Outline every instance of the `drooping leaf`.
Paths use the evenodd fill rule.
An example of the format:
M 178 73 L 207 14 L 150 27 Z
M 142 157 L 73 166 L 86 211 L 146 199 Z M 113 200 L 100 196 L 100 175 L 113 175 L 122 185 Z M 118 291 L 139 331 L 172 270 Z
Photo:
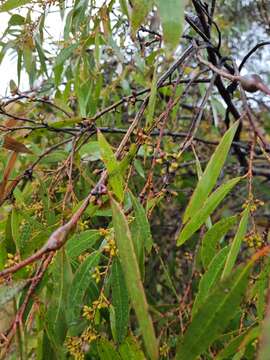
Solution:
M 88 286 L 91 279 L 91 274 L 94 270 L 94 269 L 98 264 L 100 256 L 100 253 L 96 251 L 89 255 L 83 263 L 79 267 L 75 273 L 72 283 L 70 287 L 68 298 L 68 320 L 71 322 L 79 316 L 81 309 L 83 305 L 83 299 Z
M 120 259 L 125 277 L 125 279 L 129 294 L 133 307 L 137 317 L 140 328 L 144 341 L 145 347 L 151 359 L 158 359 L 158 346 L 154 331 L 153 323 L 150 316 L 147 302 L 143 286 L 141 280 L 140 272 L 135 253 L 134 247 L 127 220 L 122 210 L 116 201 L 111 197 L 111 203 L 113 215 L 113 223 L 116 241 Z
M 202 208 L 185 224 L 177 239 L 177 246 L 181 245 L 195 233 L 201 226 L 216 208 L 224 198 L 232 189 L 242 178 L 238 177 L 230 180 L 226 183 L 222 185 L 210 195 L 208 199 L 205 202 Z
M 153 4 L 153 0 L 133 0 L 132 3 L 131 23 L 132 32 L 133 36 L 134 36 L 139 27 L 142 25 L 151 8 Z
M 215 150 L 210 160 L 207 165 L 202 177 L 199 181 L 195 189 L 184 214 L 183 223 L 185 223 L 190 219 L 188 218 L 194 217 L 195 213 L 200 209 L 206 200 L 209 194 L 214 187 L 227 157 L 230 147 L 239 124 L 238 120 L 231 127 L 224 135 L 220 143 Z
M 78 43 L 74 44 L 72 44 L 69 46 L 62 49 L 56 58 L 54 64 L 54 68 L 58 67 L 61 65 L 63 65 L 66 60 L 73 54 L 75 50 L 78 46 Z
M 185 6 L 187 2 L 186 0 L 165 0 L 167 1 L 160 0 L 156 1 L 160 15 L 163 32 L 163 36 L 165 44 L 172 50 L 179 44 L 182 32 L 184 21 L 184 12 Z
M 117 258 L 113 262 L 111 278 L 112 296 L 112 305 L 114 306 L 115 314 L 115 332 L 117 342 L 120 343 L 125 339 L 127 332 L 129 316 L 129 301 L 127 288 L 124 279 L 124 274 L 122 269 L 121 264 Z
M 154 114 L 156 101 L 157 85 L 157 64 L 154 69 L 154 72 L 151 87 L 150 96 L 147 110 L 146 123 L 146 127 L 151 127 L 154 121 Z
M 109 175 L 109 182 L 111 186 L 113 191 L 119 200 L 122 201 L 124 197 L 123 179 L 119 170 L 119 166 L 117 161 L 111 148 L 107 141 L 101 132 L 98 132 L 98 140 L 102 159 L 105 165 Z
M 246 233 L 248 223 L 249 215 L 249 208 L 247 207 L 244 211 L 241 218 L 237 232 L 235 236 L 231 245 L 229 253 L 227 257 L 226 261 L 222 275 L 222 279 L 229 275 L 233 268 L 235 264 L 237 256 L 240 250 L 241 244 L 243 240 Z
M 216 247 L 218 243 L 226 234 L 236 223 L 238 218 L 237 216 L 231 216 L 233 217 L 224 218 L 219 221 L 212 226 L 212 228 L 207 231 L 202 240 L 201 257 L 203 264 L 204 268 L 207 268 L 209 264 L 213 258 L 216 252 Z
M 138 231 L 138 235 L 137 233 L 138 239 L 138 240 L 142 243 L 134 246 L 138 248 L 141 246 L 145 248 L 148 253 L 151 251 L 153 245 L 153 241 L 149 222 L 144 208 L 133 194 L 130 191 L 130 194 L 135 215 L 135 221 L 137 225 Z
M 245 267 L 241 266 L 239 268 L 223 281 L 217 284 L 195 314 L 193 319 L 182 339 L 180 339 L 177 349 L 176 359 L 181 360 L 185 359 L 194 360 L 206 350 L 226 328 L 229 322 L 235 314 L 245 292 L 248 282 L 248 276 L 254 261 L 250 261 Z
M 200 306 L 208 296 L 209 292 L 212 288 L 220 276 L 229 250 L 229 247 L 225 247 L 219 252 L 218 252 L 211 262 L 207 271 L 201 278 L 199 284 L 199 288 L 198 293 L 196 296 L 192 309 L 192 315 L 194 315 Z

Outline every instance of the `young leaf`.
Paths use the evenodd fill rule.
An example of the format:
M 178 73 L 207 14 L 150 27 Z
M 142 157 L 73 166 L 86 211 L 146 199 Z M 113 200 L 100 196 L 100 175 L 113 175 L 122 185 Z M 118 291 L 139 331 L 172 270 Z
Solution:
M 204 205 L 196 214 L 196 216 L 193 216 L 184 226 L 178 237 L 177 241 L 177 245 L 180 246 L 196 232 L 211 214 L 216 208 L 223 199 L 242 178 L 238 177 L 230 180 L 226 183 L 222 185 L 210 195 L 208 199 L 205 201 Z
M 220 239 L 225 236 L 228 231 L 232 228 L 232 226 L 236 224 L 238 217 L 239 216 L 233 216 L 226 218 L 222 219 L 213 225 L 212 228 L 207 231 L 202 240 L 201 257 L 204 268 L 207 268 L 209 264 L 215 255 L 216 251 L 216 247 Z
M 86 291 L 91 278 L 91 274 L 94 270 L 94 269 L 98 264 L 100 256 L 100 252 L 94 252 L 88 256 L 84 262 L 80 265 L 75 274 L 72 283 L 70 287 L 68 298 L 68 319 L 70 323 L 79 316 L 83 302 L 84 295 Z
M 189 218 L 194 217 L 195 213 L 201 208 L 208 196 L 214 187 L 227 157 L 230 147 L 239 124 L 239 121 L 236 121 L 231 127 L 224 135 L 220 143 L 217 147 L 210 160 L 207 165 L 202 177 L 199 181 L 193 194 L 186 209 L 183 220 L 184 225 L 189 219 Z
M 211 262 L 207 271 L 201 278 L 199 284 L 199 290 L 194 302 L 192 310 L 192 314 L 194 317 L 194 315 L 200 306 L 208 296 L 209 292 L 212 288 L 221 274 L 222 269 L 224 265 L 229 249 L 229 247 L 225 247 L 219 252 L 216 255 Z
M 128 293 L 124 279 L 124 274 L 120 263 L 118 259 L 116 258 L 113 263 L 112 268 L 111 280 L 112 294 L 112 304 L 115 310 L 115 329 L 116 341 L 121 344 L 125 338 L 127 333 L 129 314 L 129 302 Z
M 245 292 L 248 282 L 248 276 L 254 261 L 250 261 L 245 267 L 240 267 L 222 282 L 218 283 L 203 303 L 195 314 L 193 319 L 183 337 L 180 341 L 177 348 L 176 359 L 181 360 L 185 359 L 194 360 L 206 350 L 226 328 L 229 322 L 235 314 Z
M 109 182 L 111 186 L 114 193 L 120 201 L 123 201 L 124 197 L 124 193 L 123 180 L 121 174 L 119 170 L 119 165 L 110 146 L 105 138 L 101 132 L 99 130 L 98 135 L 98 140 L 100 148 L 101 154 L 102 159 L 107 169 L 109 176 Z
M 247 228 L 249 216 L 249 208 L 247 207 L 244 211 L 241 219 L 239 225 L 237 232 L 234 238 L 230 248 L 229 254 L 228 254 L 224 269 L 222 274 L 222 278 L 224 278 L 229 275 L 232 270 L 234 265 L 241 246 L 241 244 L 244 238 Z
M 145 347 L 151 359 L 158 359 L 158 344 L 155 336 L 153 324 L 149 313 L 148 306 L 143 286 L 141 280 L 139 267 L 137 261 L 133 243 L 130 232 L 127 220 L 122 210 L 117 202 L 111 197 L 111 202 L 113 217 L 113 223 L 118 251 L 124 274 L 126 283 L 131 301 L 137 317 L 144 341 Z
M 187 0 L 157 0 L 157 5 L 159 10 L 163 31 L 163 36 L 165 44 L 172 50 L 179 44 L 182 32 L 184 20 L 184 11 Z

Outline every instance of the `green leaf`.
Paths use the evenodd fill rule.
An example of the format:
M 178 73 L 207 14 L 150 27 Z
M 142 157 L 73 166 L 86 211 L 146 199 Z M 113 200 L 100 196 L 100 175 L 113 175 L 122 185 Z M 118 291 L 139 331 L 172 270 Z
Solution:
M 19 240 L 20 242 L 20 217 L 17 209 L 15 207 L 12 209 L 11 218 L 11 226 L 12 236 L 14 241 L 16 245 L 17 251 L 20 251 Z
M 254 340 L 259 336 L 260 332 L 260 327 L 255 327 L 251 328 L 250 328 L 242 333 L 241 335 L 237 336 L 230 341 L 223 350 L 218 353 L 215 357 L 215 360 L 225 360 L 230 359 L 241 350 L 242 350 L 243 346 Z
M 23 280 L 22 280 L 15 282 L 14 280 L 10 285 L 4 284 L 3 283 L 0 287 L 0 308 L 2 307 L 8 302 L 12 299 L 25 287 L 28 282 L 29 281 Z
M 112 296 L 112 304 L 115 310 L 115 325 L 116 341 L 121 344 L 125 338 L 127 333 L 129 316 L 129 302 L 128 293 L 124 279 L 124 274 L 120 263 L 118 259 L 116 258 L 113 263 L 112 268 L 111 278 Z
M 143 353 L 134 337 L 129 336 L 119 348 L 119 352 L 122 360 L 145 360 L 146 358 Z
M 131 23 L 132 32 L 132 36 L 136 36 L 135 35 L 136 32 L 143 23 L 151 8 L 153 4 L 153 0 L 133 0 L 132 3 Z
M 180 233 L 177 240 L 177 246 L 181 245 L 195 233 L 201 226 L 216 208 L 223 199 L 242 178 L 238 177 L 230 180 L 226 183 L 221 185 L 218 189 L 213 192 L 205 202 L 203 207 L 196 213 L 196 215 L 191 218 L 188 223 L 185 224 L 184 227 Z
M 70 287 L 72 283 L 73 276 L 69 259 L 64 250 L 58 252 L 55 258 L 51 268 L 51 273 L 53 284 L 53 292 L 58 296 L 52 296 L 49 307 L 46 313 L 47 328 L 48 336 L 52 339 L 53 337 L 53 344 L 57 347 L 57 351 L 60 351 L 61 347 L 65 338 L 68 327 L 66 321 L 65 315 L 68 310 L 68 296 Z
M 62 49 L 56 58 L 54 64 L 54 68 L 58 67 L 61 65 L 63 65 L 66 60 L 71 57 L 75 50 L 79 45 L 79 43 L 75 43 L 77 44 L 73 44 L 67 47 Z
M 23 49 L 23 54 L 24 64 L 26 71 L 30 78 L 31 72 L 32 74 L 33 64 L 33 52 L 31 48 L 26 46 Z
M 237 232 L 235 236 L 231 245 L 230 249 L 224 268 L 222 275 L 222 279 L 229 275 L 232 270 L 236 260 L 238 254 L 240 250 L 241 244 L 243 240 L 246 233 L 248 223 L 249 215 L 249 208 L 247 207 L 244 211 L 241 218 Z
M 22 16 L 18 14 L 13 14 L 15 15 L 12 15 L 8 23 L 10 25 L 8 26 L 13 26 L 20 25 L 24 24 L 25 20 L 26 19 Z
M 209 264 L 215 255 L 216 251 L 216 247 L 218 243 L 226 234 L 236 223 L 238 218 L 238 216 L 233 216 L 226 218 L 222 219 L 213 225 L 212 228 L 207 231 L 202 240 L 201 257 L 203 264 L 204 268 L 207 268 Z
M 0 12 L 4 12 L 9 11 L 22 6 L 31 2 L 30 0 L 7 0 L 7 1 L 3 3 L 0 7 Z
M 228 324 L 236 312 L 244 294 L 248 283 L 248 276 L 254 261 L 250 261 L 245 267 L 241 266 L 239 268 L 223 281 L 218 283 L 213 290 L 205 300 L 196 313 L 191 323 L 177 347 L 176 359 L 181 360 L 187 359 L 190 360 L 194 360 L 208 348 L 226 328 Z
M 103 338 L 99 340 L 98 339 L 97 346 L 99 357 L 100 360 L 121 360 L 120 356 L 116 350 L 111 342 L 104 338 Z
M 157 65 L 156 63 L 154 70 L 154 72 L 151 87 L 150 96 L 147 110 L 146 121 L 146 127 L 149 128 L 151 127 L 154 121 L 154 116 L 156 100 L 157 86 Z
M 156 1 L 160 16 L 161 22 L 163 30 L 163 38 L 166 45 L 172 50 L 179 44 L 182 32 L 184 21 L 184 11 L 187 0 L 158 0 Z
M 130 232 L 127 220 L 122 210 L 116 201 L 111 197 L 111 202 L 113 217 L 113 223 L 118 251 L 125 278 L 126 283 L 131 301 L 137 317 L 144 341 L 145 347 L 151 359 L 158 359 L 158 344 L 155 336 L 153 324 L 150 316 L 147 302 L 143 286 L 141 280 L 139 267 L 137 261 L 133 243 Z
M 145 247 L 146 250 L 149 254 L 151 250 L 153 245 L 153 241 L 150 227 L 146 213 L 144 208 L 134 195 L 130 192 L 130 194 L 134 211 L 135 218 L 134 222 L 136 225 L 137 230 L 136 233 L 137 237 L 137 241 L 134 242 L 135 250 L 140 248 L 141 247 Z M 140 253 L 140 251 L 137 252 Z
M 91 279 L 91 274 L 94 270 L 94 269 L 98 264 L 100 256 L 100 252 L 94 252 L 88 256 L 84 262 L 80 265 L 75 274 L 72 283 L 70 287 L 68 298 L 68 319 L 70 323 L 74 321 L 79 316 L 81 309 L 83 305 L 83 299 L 88 286 Z
M 111 186 L 114 193 L 120 201 L 123 201 L 124 197 L 124 193 L 123 180 L 121 174 L 119 170 L 119 165 L 109 144 L 101 132 L 99 130 L 98 135 L 98 140 L 102 159 L 105 165 L 109 175 L 109 182 Z
M 199 181 L 193 194 L 186 209 L 183 220 L 183 223 L 185 223 L 190 219 L 188 218 L 194 217 L 195 213 L 200 210 L 207 198 L 209 194 L 215 186 L 220 173 L 223 166 L 227 157 L 230 147 L 239 124 L 239 121 L 236 121 L 231 127 L 224 135 L 220 143 L 217 147 L 210 160 L 207 165 L 202 177 Z
M 211 262 L 208 270 L 201 278 L 199 284 L 199 288 L 198 293 L 195 299 L 192 310 L 192 315 L 194 315 L 202 303 L 204 302 L 213 286 L 216 282 L 220 276 L 229 250 L 229 247 L 225 247 L 219 252 L 218 252 Z
M 76 234 L 74 234 L 68 241 L 66 245 L 66 248 L 67 254 L 70 259 L 74 259 L 80 255 L 87 250 L 91 249 L 94 245 L 101 237 L 100 232 L 97 230 L 89 230 Z
M 80 149 L 79 152 L 80 156 L 88 160 L 89 161 L 95 161 L 100 159 L 101 157 L 100 153 L 100 149 L 99 145 L 97 141 L 92 141 L 88 143 L 83 145 Z

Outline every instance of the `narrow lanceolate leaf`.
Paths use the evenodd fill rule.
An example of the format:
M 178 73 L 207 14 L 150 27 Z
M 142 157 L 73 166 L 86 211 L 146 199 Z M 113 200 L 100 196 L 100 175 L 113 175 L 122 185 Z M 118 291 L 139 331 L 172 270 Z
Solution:
M 131 18 L 131 23 L 132 35 L 134 36 L 139 27 L 142 25 L 146 17 L 151 9 L 153 2 L 152 0 L 134 0 L 132 1 Z
M 193 216 L 184 226 L 177 239 L 177 246 L 181 245 L 195 233 L 201 226 L 216 208 L 224 198 L 232 189 L 242 178 L 238 177 L 230 180 L 226 183 L 222 185 L 214 192 L 213 192 L 205 202 L 203 207 L 196 213 L 196 216 Z
M 15 282 L 15 281 L 10 284 L 11 285 L 3 284 L 0 287 L 0 308 L 12 299 L 26 286 L 27 282 L 26 280 L 22 280 Z
M 121 344 L 125 338 L 127 333 L 129 314 L 129 302 L 128 293 L 124 279 L 124 274 L 122 269 L 121 264 L 117 258 L 113 262 L 112 270 L 111 279 L 112 286 L 112 304 L 115 310 L 115 329 L 116 341 Z
M 135 221 L 140 232 L 138 236 L 139 236 L 140 240 L 142 243 L 141 245 L 145 248 L 148 253 L 151 251 L 153 245 L 153 241 L 150 227 L 146 213 L 144 208 L 138 200 L 130 192 L 132 202 L 133 210 L 134 208 Z
M 202 177 L 199 181 L 193 194 L 186 209 L 183 220 L 184 224 L 190 219 L 188 218 L 194 217 L 195 213 L 201 208 L 208 196 L 214 187 L 216 183 L 226 159 L 232 143 L 235 134 L 239 124 L 238 120 L 224 135 L 220 143 L 217 147 L 210 160 L 207 165 Z
M 139 267 L 137 261 L 133 243 L 130 232 L 127 220 L 122 210 L 117 202 L 111 197 L 111 202 L 113 217 L 113 223 L 118 251 L 124 274 L 127 287 L 132 304 L 137 317 L 140 328 L 144 341 L 145 347 L 151 359 L 158 359 L 158 345 L 154 330 L 153 324 L 150 316 L 147 302 L 143 286 L 141 279 Z
M 171 49 L 173 49 L 179 44 L 182 32 L 184 21 L 184 14 L 185 4 L 188 2 L 185 0 L 157 0 L 157 4 L 160 15 L 163 32 L 163 36 L 165 44 Z
M 217 284 L 195 314 L 193 319 L 182 339 L 180 341 L 177 349 L 176 360 L 194 360 L 208 348 L 226 328 L 228 324 L 235 314 L 245 292 L 248 282 L 248 276 L 254 261 L 250 261 L 245 267 L 241 266 L 232 274 L 223 281 Z
M 215 255 L 216 253 L 216 247 L 218 243 L 236 223 L 238 218 L 238 216 L 230 216 L 232 217 L 224 218 L 222 219 L 213 225 L 212 228 L 207 231 L 202 240 L 201 257 L 204 268 L 207 268 L 209 264 Z
M 235 265 L 236 259 L 238 254 L 243 240 L 247 230 L 248 221 L 249 217 L 249 208 L 246 208 L 244 211 L 236 234 L 231 245 L 229 253 L 227 257 L 224 269 L 222 274 L 222 278 L 224 278 L 229 275 L 232 270 L 234 265 Z
M 100 252 L 94 252 L 88 256 L 84 262 L 80 265 L 75 274 L 69 291 L 68 298 L 68 320 L 71 322 L 78 317 L 81 311 L 81 308 L 83 304 L 83 298 L 88 286 L 91 279 L 91 273 L 98 264 L 100 256 Z
M 67 254 L 70 259 L 74 259 L 80 255 L 87 250 L 91 249 L 91 248 L 101 237 L 99 230 L 86 230 L 86 231 L 79 233 L 73 235 L 69 240 L 66 245 L 66 248 Z
M 155 106 L 156 102 L 157 83 L 157 66 L 156 64 L 154 71 L 152 82 L 150 95 L 147 114 L 146 119 L 146 125 L 149 129 L 153 123 L 154 119 Z
M 192 309 L 192 316 L 195 316 L 194 315 L 202 303 L 204 302 L 213 286 L 214 286 L 221 274 L 229 249 L 229 247 L 225 247 L 219 252 L 216 255 L 211 262 L 207 271 L 201 278 L 199 284 L 199 290 L 194 302 Z
M 98 141 L 100 149 L 102 159 L 105 165 L 108 172 L 109 178 L 109 182 L 113 191 L 117 198 L 121 201 L 124 199 L 124 190 L 123 181 L 120 170 L 119 169 L 119 165 L 109 144 L 101 132 L 98 132 Z
M 0 12 L 2 12 L 9 11 L 22 6 L 27 4 L 31 2 L 31 0 L 6 0 L 0 7 Z
M 56 58 L 54 64 L 54 68 L 55 68 L 63 64 L 67 59 L 71 57 L 75 50 L 78 46 L 78 43 L 74 44 L 73 44 L 67 47 L 62 49 Z

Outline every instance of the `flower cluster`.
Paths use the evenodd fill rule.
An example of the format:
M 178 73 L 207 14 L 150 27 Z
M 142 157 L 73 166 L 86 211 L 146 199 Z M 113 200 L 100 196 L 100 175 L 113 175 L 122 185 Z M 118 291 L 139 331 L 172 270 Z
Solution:
M 7 256 L 7 260 L 4 267 L 7 268 L 8 268 L 15 265 L 19 262 L 20 258 L 19 260 L 19 256 L 18 254 L 14 254 L 8 253 Z
M 160 356 L 162 357 L 166 357 L 166 359 L 169 353 L 170 348 L 169 347 L 167 343 L 164 343 L 161 347 L 160 345 L 159 352 L 160 350 Z
M 85 354 L 89 349 L 89 345 L 92 341 L 96 340 L 98 336 L 95 330 L 90 327 L 87 327 L 80 336 L 67 337 L 65 344 L 66 347 L 71 356 L 73 356 L 75 360 L 84 360 L 85 356 Z
M 253 248 L 258 248 L 262 247 L 263 243 L 263 240 L 261 236 L 258 232 L 252 231 L 245 236 L 245 242 L 247 243 L 248 247 Z
M 244 210 L 245 208 L 249 207 L 250 212 L 253 213 L 258 210 L 256 209 L 259 207 L 264 206 L 264 202 L 258 199 L 249 199 L 251 200 L 247 200 L 243 205 Z
M 103 247 L 104 252 L 108 253 L 110 257 L 112 257 L 116 256 L 118 251 L 116 245 L 116 244 L 113 238 L 109 237 L 107 237 L 106 240 L 107 240 L 107 244 Z
M 101 293 L 99 299 L 94 301 L 93 300 L 92 306 L 90 306 L 84 305 L 83 310 L 83 317 L 90 321 L 92 321 L 95 317 L 96 311 L 101 309 L 104 308 L 109 308 L 107 307 L 111 304 L 110 303 L 103 293 Z

